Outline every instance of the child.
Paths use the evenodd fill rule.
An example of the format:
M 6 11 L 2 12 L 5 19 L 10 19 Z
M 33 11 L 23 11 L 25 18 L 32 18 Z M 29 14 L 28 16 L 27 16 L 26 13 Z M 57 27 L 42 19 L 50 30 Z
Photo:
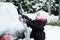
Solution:
M 32 38 L 34 38 L 34 40 L 45 40 L 45 36 L 44 27 L 46 25 L 47 19 L 38 17 L 41 15 L 37 14 L 36 17 L 36 19 L 34 20 L 27 21 L 27 25 L 31 27 L 32 28 L 31 37 Z

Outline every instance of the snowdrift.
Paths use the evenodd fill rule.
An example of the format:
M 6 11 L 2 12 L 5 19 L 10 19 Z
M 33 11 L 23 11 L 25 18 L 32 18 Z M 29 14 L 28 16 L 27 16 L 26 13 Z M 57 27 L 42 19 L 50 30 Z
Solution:
M 0 36 L 3 34 L 8 34 L 13 35 L 17 32 L 15 31 L 19 31 L 21 33 L 25 28 L 21 21 L 20 22 L 18 18 L 19 16 L 17 10 L 13 4 L 12 3 L 8 3 L 0 2 Z

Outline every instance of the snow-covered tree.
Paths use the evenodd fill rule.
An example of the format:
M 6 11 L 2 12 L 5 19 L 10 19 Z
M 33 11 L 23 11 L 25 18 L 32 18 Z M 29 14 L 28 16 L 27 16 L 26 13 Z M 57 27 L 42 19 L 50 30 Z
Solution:
M 49 3 L 49 0 L 18 0 L 16 3 L 16 0 L 12 0 L 15 2 L 14 4 L 21 7 L 22 8 L 24 12 L 30 13 L 34 13 L 34 12 L 42 10 L 48 12 L 48 10 L 49 8 L 50 9 L 49 7 L 48 9 L 48 7 Z M 51 0 L 51 8 L 51 14 L 58 15 L 58 12 L 59 4 L 58 0 Z
M 48 0 L 24 0 L 26 1 L 22 0 L 22 2 L 20 3 L 22 6 L 22 7 L 24 10 L 25 11 L 29 13 L 32 12 L 32 13 L 37 11 L 42 10 L 48 12 L 49 7 L 48 9 L 48 7 L 49 3 L 48 5 Z M 58 4 L 59 6 L 58 0 L 51 0 L 51 13 L 55 15 L 58 15 L 58 6 L 59 8 Z

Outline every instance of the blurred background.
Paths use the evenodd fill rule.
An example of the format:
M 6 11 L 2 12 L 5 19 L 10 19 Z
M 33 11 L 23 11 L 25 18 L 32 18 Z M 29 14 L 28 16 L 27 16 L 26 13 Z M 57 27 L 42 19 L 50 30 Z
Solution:
M 46 36 L 46 40 L 60 40 L 60 0 L 0 0 L 0 4 L 2 2 L 8 2 L 9 4 L 9 2 L 14 4 L 15 6 L 19 7 L 22 11 L 22 12 L 26 14 L 33 14 L 29 16 L 29 15 L 28 16 L 32 18 L 34 17 L 32 15 L 37 12 L 39 12 L 42 16 L 47 18 L 47 22 L 48 21 L 46 26 L 45 27 Z M 53 26 L 52 27 L 52 25 L 53 25 Z

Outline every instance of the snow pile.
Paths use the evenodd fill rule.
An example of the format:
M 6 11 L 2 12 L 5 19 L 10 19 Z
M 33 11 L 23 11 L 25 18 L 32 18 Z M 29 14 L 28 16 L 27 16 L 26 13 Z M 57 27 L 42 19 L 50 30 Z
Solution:
M 58 21 L 59 19 L 59 17 L 57 16 L 52 15 L 48 16 L 47 20 L 48 18 L 48 23 L 51 23 L 49 22 L 53 23 Z
M 1 2 L 0 7 L 0 36 L 3 34 L 9 34 L 14 35 L 16 31 L 19 31 L 21 33 L 25 28 L 23 24 L 22 25 L 22 21 L 21 23 L 18 18 L 19 16 L 17 11 L 15 7 L 12 3 L 5 3 Z

